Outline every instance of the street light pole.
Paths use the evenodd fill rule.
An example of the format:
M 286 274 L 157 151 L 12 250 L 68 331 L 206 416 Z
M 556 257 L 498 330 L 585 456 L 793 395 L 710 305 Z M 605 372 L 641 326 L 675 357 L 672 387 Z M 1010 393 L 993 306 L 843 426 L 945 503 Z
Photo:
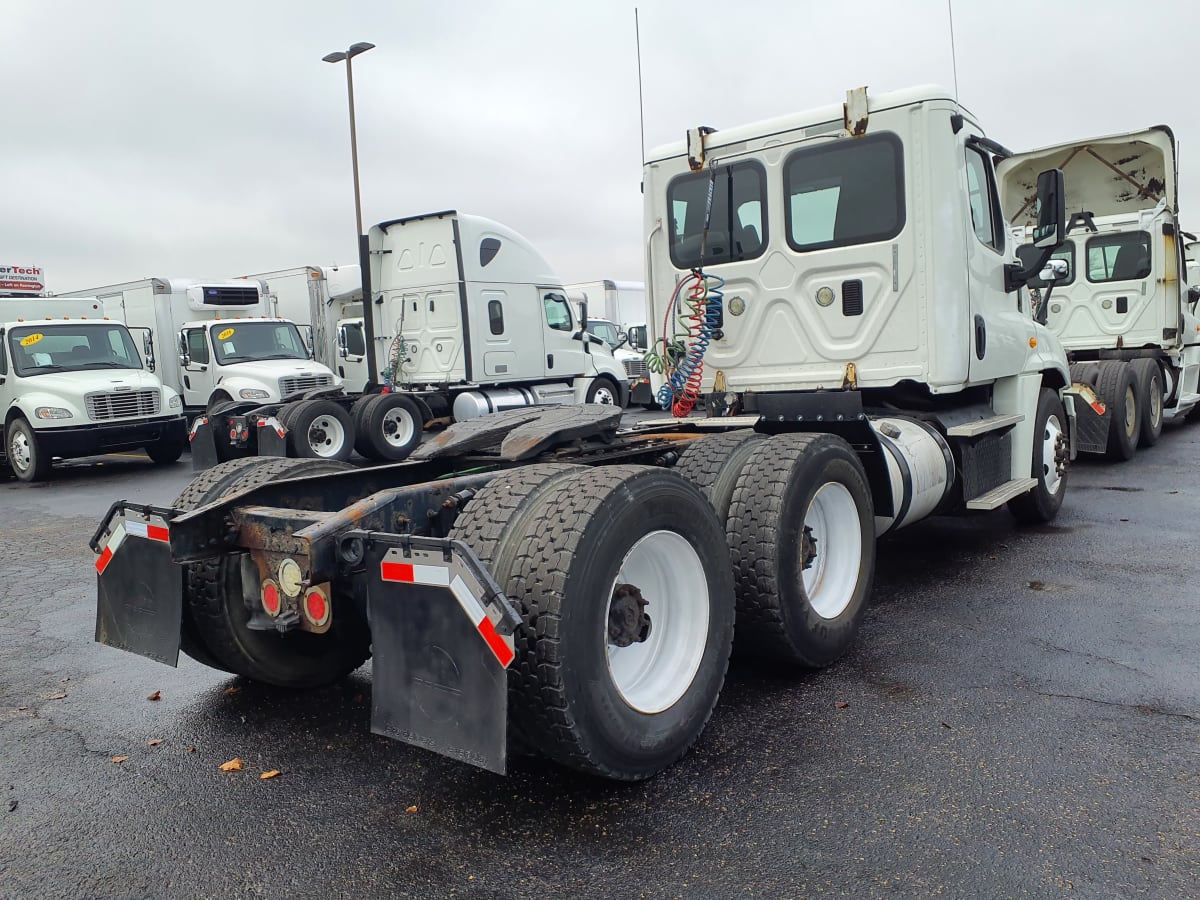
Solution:
M 356 234 L 359 254 L 364 322 L 364 336 L 367 352 L 368 381 L 372 384 L 378 383 L 378 375 L 375 346 L 369 240 L 363 229 L 358 162 L 352 67 L 352 58 L 375 47 L 372 43 L 358 42 L 345 51 L 332 52 L 322 58 L 324 62 L 335 63 L 345 61 L 346 65 L 354 194 L 356 218 Z

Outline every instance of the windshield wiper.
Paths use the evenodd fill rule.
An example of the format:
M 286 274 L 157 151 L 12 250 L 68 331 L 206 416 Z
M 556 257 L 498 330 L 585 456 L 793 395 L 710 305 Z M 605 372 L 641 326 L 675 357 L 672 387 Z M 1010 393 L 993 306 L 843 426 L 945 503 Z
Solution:
M 60 371 L 64 369 L 64 366 L 57 364 L 45 364 L 27 368 L 20 374 L 29 374 L 47 371 Z
M 131 364 L 108 361 L 97 361 L 99 362 L 89 363 L 81 367 L 89 369 L 96 368 L 137 369 L 138 367 Z

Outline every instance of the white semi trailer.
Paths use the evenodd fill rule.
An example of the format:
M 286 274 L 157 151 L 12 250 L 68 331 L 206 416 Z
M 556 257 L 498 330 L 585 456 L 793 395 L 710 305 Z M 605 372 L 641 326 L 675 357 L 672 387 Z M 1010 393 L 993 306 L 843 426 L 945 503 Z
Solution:
M 644 173 L 650 321 L 680 322 L 681 332 L 655 332 L 672 398 L 689 404 L 698 361 L 711 366 L 719 395 L 707 399 L 719 416 L 620 429 L 620 410 L 595 406 L 516 409 L 455 424 L 399 465 L 349 471 L 333 462 L 280 460 L 219 467 L 195 479 L 170 510 L 120 502 L 97 533 L 100 636 L 105 642 L 174 664 L 180 650 L 227 671 L 290 688 L 327 684 L 373 657 L 372 730 L 502 773 L 511 746 L 599 776 L 629 780 L 649 777 L 681 758 L 703 729 L 718 699 L 735 636 L 753 654 L 802 666 L 827 666 L 851 646 L 871 592 L 876 536 L 934 513 L 1010 508 L 1021 521 L 1053 519 L 1065 494 L 1074 406 L 1065 354 L 1053 334 L 1018 310 L 1014 295 L 1059 244 L 1066 226 L 1060 170 L 1039 176 L 1038 258 L 1022 268 L 1001 217 L 993 161 L 1008 154 L 945 89 L 924 88 L 870 97 L 860 88 L 839 105 L 723 131 L 700 129 L 649 156 Z M 485 267 L 505 244 L 453 237 L 453 218 L 441 217 L 441 240 L 424 240 L 413 219 L 372 228 L 372 256 L 395 333 L 414 336 L 410 365 L 454 372 L 454 359 L 484 371 L 516 362 L 487 338 L 508 336 L 510 327 L 567 332 L 575 324 L 557 290 L 539 287 L 536 318 L 517 314 L 504 277 L 464 299 L 456 266 Z M 484 340 L 456 348 L 454 323 L 474 314 L 482 319 Z M 161 540 L 115 539 L 129 520 L 161 528 Z M 562 352 L 544 332 L 546 354 Z
M 1029 240 L 1034 179 L 1042 167 L 1057 166 L 1067 174 L 1068 237 L 1051 258 L 1059 261 L 1063 276 L 1048 282 L 1036 281 L 1031 313 L 1060 338 L 1071 362 L 1073 380 L 1092 386 L 1104 405 L 1104 415 L 1080 407 L 1080 449 L 1104 453 L 1113 459 L 1130 460 L 1138 446 L 1153 446 L 1161 434 L 1164 419 L 1185 415 L 1200 402 L 1200 320 L 1195 312 L 1200 289 L 1188 284 L 1184 236 L 1179 223 L 1176 149 L 1173 133 L 1164 125 L 1142 131 L 1071 142 L 1017 155 L 1000 163 L 1003 209 L 1017 241 Z
M 144 449 L 155 463 L 175 463 L 186 446 L 184 417 L 180 395 L 156 377 L 150 353 L 144 366 L 133 337 L 123 323 L 106 318 L 101 302 L 93 298 L 66 299 L 29 296 L 0 299 L 0 457 L 0 463 L 22 481 L 37 481 L 49 476 L 53 458 L 75 458 L 99 453 Z

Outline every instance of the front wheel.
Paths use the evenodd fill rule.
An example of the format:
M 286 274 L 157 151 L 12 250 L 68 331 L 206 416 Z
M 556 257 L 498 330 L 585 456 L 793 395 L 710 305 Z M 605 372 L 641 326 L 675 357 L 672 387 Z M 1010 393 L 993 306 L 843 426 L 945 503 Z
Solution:
M 606 405 L 620 405 L 621 399 L 621 393 L 619 387 L 610 379 L 606 376 L 597 376 L 592 382 L 587 391 L 585 398 L 585 402 Z
M 1054 520 L 1061 506 L 1066 492 L 1069 447 L 1066 426 L 1067 420 L 1064 406 L 1056 391 L 1044 387 L 1040 392 L 1033 435 L 1031 476 L 1037 480 L 1035 487 L 1026 493 L 1008 502 L 1008 509 L 1018 521 L 1031 524 L 1042 524 Z
M 148 445 L 144 449 L 150 459 L 157 465 L 168 465 L 177 462 L 184 452 L 185 446 L 184 441 L 177 437 L 168 437 Z
M 51 456 L 43 450 L 34 430 L 24 418 L 15 418 L 9 425 L 6 440 L 6 453 L 8 462 L 17 478 L 25 483 L 43 480 L 49 475 L 51 464 Z

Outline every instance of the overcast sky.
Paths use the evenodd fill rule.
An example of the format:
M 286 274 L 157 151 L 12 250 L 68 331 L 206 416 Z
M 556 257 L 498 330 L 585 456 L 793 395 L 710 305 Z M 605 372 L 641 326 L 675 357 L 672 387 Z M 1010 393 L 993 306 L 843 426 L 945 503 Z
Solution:
M 4 0 L 0 43 L 0 263 L 41 265 L 53 291 L 75 290 L 150 276 L 217 278 L 295 266 L 356 262 L 344 66 L 321 63 L 324 53 L 368 40 L 378 47 L 354 61 L 364 219 L 367 223 L 449 208 L 491 217 L 519 230 L 537 245 L 566 282 L 607 278 L 642 280 L 640 150 L 634 8 L 632 2 L 352 2 L 209 0 L 203 3 Z M 640 8 L 647 147 L 681 139 L 690 125 L 725 127 L 841 101 L 846 89 L 865 84 L 873 92 L 953 79 L 946 0 L 735 2 L 643 0 Z M 1180 141 L 1183 224 L 1200 178 L 1200 137 L 1185 42 L 1200 33 L 1200 4 L 1155 2 L 1139 9 L 1106 0 L 989 3 L 955 0 L 959 95 L 992 137 L 1015 150 L 1168 123 Z

